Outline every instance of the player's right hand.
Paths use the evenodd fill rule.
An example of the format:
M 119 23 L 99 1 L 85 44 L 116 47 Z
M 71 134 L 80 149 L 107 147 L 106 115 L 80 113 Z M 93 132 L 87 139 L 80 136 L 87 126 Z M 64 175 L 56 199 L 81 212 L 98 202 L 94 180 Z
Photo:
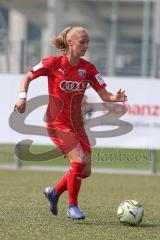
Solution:
M 18 99 L 14 107 L 14 111 L 17 111 L 22 114 L 23 113 L 25 112 L 26 104 L 26 99 L 19 98 L 21 99 Z

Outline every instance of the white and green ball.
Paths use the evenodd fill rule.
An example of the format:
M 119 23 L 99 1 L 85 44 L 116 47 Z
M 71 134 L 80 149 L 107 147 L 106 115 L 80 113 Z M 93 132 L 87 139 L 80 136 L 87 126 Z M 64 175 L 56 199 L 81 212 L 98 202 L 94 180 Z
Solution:
M 135 200 L 124 200 L 119 206 L 117 210 L 117 215 L 120 222 L 126 224 L 137 226 L 140 224 L 143 218 L 144 212 L 144 208 L 142 204 L 139 201 Z

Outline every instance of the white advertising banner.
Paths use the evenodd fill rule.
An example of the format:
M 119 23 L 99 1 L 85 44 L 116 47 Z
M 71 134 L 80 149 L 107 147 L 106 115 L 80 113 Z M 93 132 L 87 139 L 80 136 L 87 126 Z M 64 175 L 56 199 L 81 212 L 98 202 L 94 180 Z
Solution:
M 90 117 L 90 119 L 98 115 L 106 113 L 110 111 L 111 113 L 116 115 L 122 122 L 117 123 L 117 127 L 112 116 L 109 124 L 104 125 L 105 120 L 101 121 L 101 126 L 91 128 L 91 130 L 101 132 L 104 137 L 100 137 L 100 136 L 96 138 L 96 146 L 116 147 L 125 148 L 139 148 L 160 149 L 160 97 L 159 93 L 160 85 L 160 81 L 151 79 L 131 78 L 105 78 L 105 82 L 107 83 L 107 87 L 108 91 L 114 93 L 121 88 L 121 89 L 126 91 L 126 95 L 128 96 L 128 100 L 125 104 L 121 104 L 121 108 L 118 108 L 116 105 L 108 108 L 98 113 L 98 111 L 93 113 Z M 99 97 L 92 89 L 88 89 L 88 101 L 93 102 L 99 102 Z M 105 137 L 104 130 L 110 132 L 106 138 Z
M 159 98 L 160 81 L 152 79 L 130 78 L 118 78 L 104 77 L 107 84 L 107 89 L 114 94 L 120 89 L 125 90 L 129 100 L 124 104 L 117 103 L 111 104 L 110 103 L 104 104 L 96 92 L 90 88 L 87 89 L 86 94 L 87 98 L 83 105 L 86 118 L 85 121 L 86 130 L 92 146 L 120 148 L 147 148 L 160 149 L 160 96 Z M 1 74 L 0 77 L 1 86 L 0 91 L 1 100 L 0 105 L 0 117 L 1 121 L 0 128 L 0 143 L 17 143 L 23 140 L 28 139 L 32 140 L 34 144 L 53 144 L 47 134 L 44 118 L 48 100 L 47 93 L 47 77 L 42 77 L 35 80 L 30 84 L 26 113 L 22 115 L 17 113 L 13 113 L 13 108 L 19 93 L 20 82 L 23 76 L 21 75 Z

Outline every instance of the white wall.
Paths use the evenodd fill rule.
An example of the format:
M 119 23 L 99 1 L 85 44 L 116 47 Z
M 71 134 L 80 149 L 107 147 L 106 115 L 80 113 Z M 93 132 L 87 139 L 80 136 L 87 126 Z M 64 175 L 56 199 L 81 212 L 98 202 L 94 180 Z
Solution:
M 101 116 L 109 112 L 104 105 L 100 111 L 96 111 L 96 103 L 100 102 L 100 98 L 90 87 L 87 91 L 87 102 L 95 104 L 92 105 L 93 111 L 86 124 L 86 128 L 92 145 L 94 145 L 96 139 L 96 146 L 131 148 L 160 148 L 160 98 L 159 96 L 160 82 L 157 80 L 125 78 L 105 78 L 108 85 L 108 90 L 114 93 L 120 88 L 125 89 L 128 96 L 128 101 L 126 105 L 128 108 L 128 112 L 123 115 L 123 104 L 120 112 L 122 115 L 119 120 L 126 121 L 126 124 L 113 117 L 116 115 L 103 117 Z M 45 123 L 43 119 L 45 112 L 47 100 L 47 96 L 45 98 L 45 105 L 38 108 L 27 116 L 27 110 L 28 112 L 30 107 L 29 104 L 25 115 L 14 113 L 12 120 L 12 125 L 15 125 L 18 129 L 16 131 L 11 128 L 9 124 L 9 119 L 12 113 L 14 105 L 18 97 L 20 81 L 22 77 L 21 75 L 14 75 L 0 74 L 0 80 L 1 84 L 0 93 L 1 98 L 0 105 L 0 143 L 17 143 L 22 140 L 27 139 L 33 140 L 35 144 L 52 144 L 51 140 L 48 137 L 45 129 L 41 129 L 46 135 L 46 136 L 35 135 L 37 125 L 38 126 L 45 127 Z M 28 96 L 28 100 L 38 96 L 47 95 L 47 79 L 44 76 L 35 80 L 31 83 Z M 25 122 L 25 124 L 32 125 L 31 134 L 20 133 L 21 129 L 25 131 L 26 127 L 23 126 L 23 119 L 26 115 Z M 114 115 L 117 111 L 119 111 L 115 105 L 109 108 Z M 110 130 L 115 130 L 112 132 L 108 131 Z
M 160 96 L 159 98 L 160 81 L 152 79 L 116 78 L 106 78 L 106 82 L 108 83 L 108 90 L 113 93 L 114 93 L 120 88 L 125 90 L 128 97 L 128 102 L 127 100 L 126 107 L 128 108 L 128 112 L 123 115 L 123 106 L 122 109 L 122 115 L 120 119 L 132 125 L 133 127 L 132 131 L 125 134 L 113 137 L 103 138 L 97 138 L 97 146 L 118 147 L 127 148 L 125 147 L 134 148 L 155 148 L 159 149 L 160 147 Z M 126 126 L 122 124 L 120 132 L 125 132 L 125 128 Z M 89 97 L 95 103 L 95 94 Z M 104 127 L 99 127 L 99 131 L 104 131 Z M 117 110 L 113 108 L 111 110 L 113 113 Z M 98 102 L 99 100 L 98 95 L 96 98 Z M 113 126 L 110 126 L 110 129 L 113 129 Z M 114 126 L 114 129 L 119 127 Z

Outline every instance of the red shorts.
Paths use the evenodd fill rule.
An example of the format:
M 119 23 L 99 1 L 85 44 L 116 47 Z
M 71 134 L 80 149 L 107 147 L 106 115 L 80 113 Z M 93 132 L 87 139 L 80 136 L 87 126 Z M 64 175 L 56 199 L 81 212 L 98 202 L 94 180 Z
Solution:
M 55 144 L 61 151 L 64 155 L 66 155 L 72 150 L 79 144 L 80 144 L 84 152 L 85 153 L 90 154 L 91 152 L 90 144 L 87 136 L 85 132 L 83 134 L 79 135 L 72 130 L 72 129 L 63 130 L 55 128 L 52 128 L 48 126 L 47 129 L 49 136 Z

